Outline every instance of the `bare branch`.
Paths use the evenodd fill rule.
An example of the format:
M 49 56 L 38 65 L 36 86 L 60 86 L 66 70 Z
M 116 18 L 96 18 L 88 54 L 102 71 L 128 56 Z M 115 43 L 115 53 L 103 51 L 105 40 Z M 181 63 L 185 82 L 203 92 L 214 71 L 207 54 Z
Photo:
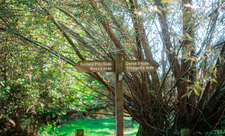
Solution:
M 101 23 L 105 30 L 108 34 L 111 39 L 115 45 L 119 50 L 119 51 L 123 56 L 124 60 L 127 60 L 128 59 L 128 55 L 127 57 L 125 50 L 120 42 L 117 38 L 116 36 L 109 26 L 106 20 L 102 20 L 102 21 Z M 96 2 L 93 0 L 89 0 L 89 2 L 90 2 L 93 9 L 97 11 L 96 12 L 100 13 L 100 12 L 97 7 Z
M 112 59 L 113 59 L 113 57 L 111 53 L 111 52 L 106 51 L 102 46 L 100 42 L 101 41 L 99 41 L 93 36 L 91 34 L 83 25 L 76 20 L 73 16 L 63 9 L 59 7 L 55 7 L 58 9 L 71 18 L 72 18 L 73 21 L 83 29 L 81 30 L 84 30 L 89 37 L 96 43 L 97 43 L 97 47 L 98 45 L 105 53 L 105 55 L 106 53 L 108 57 Z
M 159 19 L 159 21 L 161 28 L 161 34 L 162 32 L 163 36 L 161 36 L 163 43 L 163 44 L 166 48 L 167 52 L 166 50 L 167 57 L 169 61 L 170 65 L 172 65 L 172 72 L 173 70 L 174 75 L 177 80 L 180 74 L 180 66 L 178 62 L 177 58 L 175 58 L 175 53 L 171 43 L 170 38 L 168 27 L 168 25 L 166 21 L 166 14 L 162 12 L 161 11 L 161 15 L 160 13 L 157 14 Z M 158 7 L 163 7 L 162 4 L 160 0 L 156 0 L 155 3 Z M 173 66 L 172 64 L 173 60 L 175 60 L 174 64 Z

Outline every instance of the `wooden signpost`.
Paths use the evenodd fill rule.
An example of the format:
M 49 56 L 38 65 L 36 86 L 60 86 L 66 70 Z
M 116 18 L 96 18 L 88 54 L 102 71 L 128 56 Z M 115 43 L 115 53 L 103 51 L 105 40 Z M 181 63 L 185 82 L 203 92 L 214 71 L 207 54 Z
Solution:
M 79 72 L 115 72 L 116 85 L 115 96 L 115 100 L 116 120 L 116 136 L 123 136 L 123 101 L 122 82 L 122 72 L 148 72 L 155 71 L 159 66 L 159 64 L 157 62 L 153 61 L 144 61 L 122 60 L 122 55 L 117 55 L 116 57 L 116 61 L 79 61 L 75 66 L 75 67 L 78 71 Z
M 117 55 L 116 58 L 115 70 L 116 76 L 116 82 L 115 99 L 115 106 L 116 122 L 116 136 L 123 136 L 123 99 L 122 84 L 122 80 L 123 76 L 122 78 L 123 66 L 122 55 Z

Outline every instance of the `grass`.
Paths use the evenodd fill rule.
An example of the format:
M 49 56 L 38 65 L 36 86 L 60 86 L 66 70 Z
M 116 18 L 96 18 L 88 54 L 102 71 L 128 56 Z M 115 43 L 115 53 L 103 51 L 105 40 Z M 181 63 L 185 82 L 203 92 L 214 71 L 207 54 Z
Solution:
M 84 136 L 115 136 L 116 134 L 116 120 L 114 119 L 81 119 L 79 120 L 69 121 L 69 122 L 61 126 L 53 128 L 50 124 L 50 126 L 46 126 L 43 130 L 42 128 L 41 135 L 44 136 L 74 136 L 75 134 L 75 129 L 84 129 Z M 137 132 L 138 128 L 138 124 L 136 121 L 136 126 L 132 126 L 132 122 L 131 119 L 125 119 L 124 122 L 124 135 L 127 136 L 135 136 Z

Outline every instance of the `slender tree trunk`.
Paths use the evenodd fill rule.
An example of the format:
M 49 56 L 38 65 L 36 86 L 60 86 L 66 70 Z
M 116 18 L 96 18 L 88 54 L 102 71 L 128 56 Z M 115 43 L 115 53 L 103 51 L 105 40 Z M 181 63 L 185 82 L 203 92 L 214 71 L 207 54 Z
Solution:
M 22 136 L 22 130 L 20 125 L 19 118 L 17 113 L 15 113 L 13 117 L 13 119 L 16 125 L 16 130 L 18 134 L 18 136 Z
M 38 123 L 39 123 L 38 120 L 38 115 L 34 115 L 34 119 L 33 130 L 32 135 L 35 136 L 37 135 L 37 131 Z

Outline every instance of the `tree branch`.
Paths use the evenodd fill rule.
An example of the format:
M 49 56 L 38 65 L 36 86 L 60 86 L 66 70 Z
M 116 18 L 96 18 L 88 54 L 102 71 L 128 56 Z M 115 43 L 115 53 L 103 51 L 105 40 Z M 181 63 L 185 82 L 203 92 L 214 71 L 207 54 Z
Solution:
M 83 25 L 76 20 L 73 16 L 63 9 L 59 7 L 55 7 L 65 14 L 71 18 L 72 18 L 73 21 L 82 28 L 85 33 L 94 41 L 97 45 L 98 46 L 106 53 L 109 58 L 113 59 L 113 57 L 111 53 L 111 52 L 106 51 L 102 46 L 100 41 L 99 41 L 93 36 L 91 34 Z
M 86 60 L 80 52 L 79 50 L 70 38 L 69 36 L 58 22 L 54 17 L 51 12 L 47 10 L 41 2 L 42 1 L 37 0 L 38 5 L 43 8 L 44 8 L 44 9 L 49 17 L 50 17 L 52 21 L 55 25 L 62 33 L 64 37 L 65 37 L 72 47 L 78 56 L 81 60 Z
M 129 58 L 126 54 L 125 50 L 119 40 L 118 40 L 116 36 L 112 30 L 109 26 L 106 20 L 102 20 L 101 23 L 105 30 L 108 34 L 111 39 L 115 45 L 119 50 L 119 51 L 122 55 L 124 60 L 127 60 Z M 92 7 L 96 12 L 100 13 L 100 12 L 97 7 L 96 2 L 93 0 L 89 0 L 89 3 L 90 1 Z
M 159 19 L 159 21 L 161 28 L 161 33 L 165 35 L 161 36 L 163 43 L 163 44 L 166 48 L 167 52 L 166 50 L 167 57 L 169 61 L 170 65 L 171 65 L 174 59 L 175 59 L 174 65 L 172 65 L 172 70 L 177 80 L 180 75 L 180 66 L 176 57 L 175 54 L 174 50 L 171 43 L 170 38 L 168 27 L 168 25 L 166 21 L 166 16 L 164 12 L 162 12 L 157 14 Z M 156 0 L 155 3 L 158 7 L 162 7 L 161 1 L 160 0 Z

